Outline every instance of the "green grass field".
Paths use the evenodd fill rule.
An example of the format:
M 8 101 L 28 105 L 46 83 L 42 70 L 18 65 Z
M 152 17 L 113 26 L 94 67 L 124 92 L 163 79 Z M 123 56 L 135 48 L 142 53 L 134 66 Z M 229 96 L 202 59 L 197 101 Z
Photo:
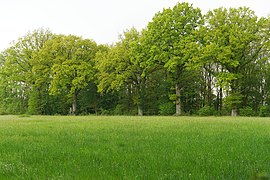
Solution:
M 43 116 L 22 117 L 14 116 L 0 116 L 0 179 L 248 179 L 258 173 L 270 173 L 270 119 L 265 118 L 223 117 L 127 117 L 123 116 L 107 117 L 87 116 L 83 117 Z

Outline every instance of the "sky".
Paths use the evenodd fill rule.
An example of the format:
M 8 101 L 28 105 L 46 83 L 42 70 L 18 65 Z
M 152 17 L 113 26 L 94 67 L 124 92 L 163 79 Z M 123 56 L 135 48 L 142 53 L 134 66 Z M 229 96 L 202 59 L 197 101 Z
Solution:
M 188 2 L 195 7 L 198 7 L 205 13 L 210 10 L 220 7 L 233 7 L 246 6 L 254 10 L 257 16 L 261 17 L 270 15 L 270 0 L 187 0 L 183 1 L 179 0 L 4 0 L 0 2 L 0 51 L 1 51 L 9 47 L 11 42 L 15 41 L 19 38 L 36 29 L 41 28 L 50 29 L 53 33 L 60 34 L 71 34 L 81 36 L 84 38 L 92 39 L 99 44 L 111 44 L 117 41 L 119 36 L 123 31 L 134 27 L 140 30 L 146 27 L 156 13 L 163 10 L 163 8 L 173 7 L 177 2 Z

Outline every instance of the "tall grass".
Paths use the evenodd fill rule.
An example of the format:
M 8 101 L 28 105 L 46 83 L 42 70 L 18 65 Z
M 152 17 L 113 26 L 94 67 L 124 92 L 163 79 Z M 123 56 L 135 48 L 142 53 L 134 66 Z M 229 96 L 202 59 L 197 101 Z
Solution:
M 35 116 L 29 117 L 1 116 L 0 121 L 0 179 L 248 179 L 258 173 L 270 173 L 270 119 L 263 118 L 201 117 L 129 117 L 121 116 L 107 117 L 85 116 L 87 117 Z

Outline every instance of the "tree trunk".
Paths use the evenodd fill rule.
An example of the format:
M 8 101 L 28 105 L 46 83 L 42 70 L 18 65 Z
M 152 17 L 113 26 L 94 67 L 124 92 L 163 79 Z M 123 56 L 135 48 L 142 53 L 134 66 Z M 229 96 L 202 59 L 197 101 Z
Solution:
M 236 108 L 233 108 L 231 112 L 231 116 L 238 116 L 238 112 Z
M 212 78 L 210 73 L 208 73 L 208 78 L 207 82 L 208 80 L 207 85 L 207 105 L 211 107 L 212 105 Z
M 236 80 L 232 80 L 231 85 L 231 92 L 232 100 L 231 98 L 232 103 L 231 101 L 232 105 L 231 116 L 238 116 L 238 108 L 240 103 L 242 102 L 239 97 L 240 93 L 239 92 L 239 88 L 238 84 Z
M 175 100 L 176 106 L 176 115 L 181 115 L 181 106 L 180 91 L 180 87 L 179 83 L 176 83 L 175 89 L 176 91 L 176 102 Z
M 145 96 L 145 78 L 143 78 L 140 76 L 138 76 L 137 79 L 137 87 L 136 89 L 137 93 L 136 91 L 138 98 L 137 106 L 138 108 L 138 116 L 143 116 L 143 111 Z
M 143 110 L 141 106 L 142 105 L 138 105 L 138 116 L 143 116 Z
M 219 109 L 220 113 L 221 113 L 223 106 L 223 90 L 221 87 L 219 90 Z
M 77 92 L 74 92 L 73 97 L 72 105 L 71 112 L 72 115 L 76 115 L 77 107 Z

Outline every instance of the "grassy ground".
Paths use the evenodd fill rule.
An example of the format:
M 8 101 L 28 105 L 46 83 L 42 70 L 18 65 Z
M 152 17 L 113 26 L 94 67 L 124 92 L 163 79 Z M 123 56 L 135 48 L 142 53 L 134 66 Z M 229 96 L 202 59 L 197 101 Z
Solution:
M 7 116 L 0 116 L 0 179 L 110 179 L 238 179 L 248 179 L 256 173 L 269 173 L 270 169 L 270 119 L 262 118 L 202 117 L 107 117 L 98 117 L 94 116 L 84 117 L 65 117 L 35 116 L 29 117 Z

